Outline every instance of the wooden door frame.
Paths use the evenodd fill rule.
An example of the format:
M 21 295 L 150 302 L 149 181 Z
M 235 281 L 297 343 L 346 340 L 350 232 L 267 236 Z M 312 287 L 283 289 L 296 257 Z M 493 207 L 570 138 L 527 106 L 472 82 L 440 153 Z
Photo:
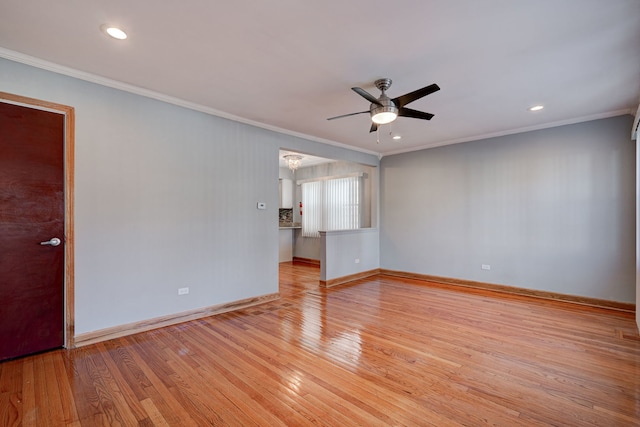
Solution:
M 75 132 L 75 115 L 73 107 L 0 91 L 0 101 L 12 104 L 63 114 L 65 118 L 64 135 L 64 216 L 64 239 L 65 245 L 64 264 L 64 348 L 71 348 L 75 347 L 75 323 L 74 300 L 74 154 Z

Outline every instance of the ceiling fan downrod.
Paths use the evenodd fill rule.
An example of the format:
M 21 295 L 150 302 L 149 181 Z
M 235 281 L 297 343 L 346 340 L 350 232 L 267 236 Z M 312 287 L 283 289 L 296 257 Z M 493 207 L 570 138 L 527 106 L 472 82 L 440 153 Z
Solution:
M 375 86 L 384 94 L 386 90 L 388 90 L 392 84 L 392 80 L 388 78 L 382 78 L 384 79 L 379 79 L 375 81 Z

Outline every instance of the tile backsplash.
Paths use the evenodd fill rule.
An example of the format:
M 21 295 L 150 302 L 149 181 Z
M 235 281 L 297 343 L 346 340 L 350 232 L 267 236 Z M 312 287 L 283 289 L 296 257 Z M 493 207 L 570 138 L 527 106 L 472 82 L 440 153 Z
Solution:
M 279 222 L 282 223 L 292 223 L 293 221 L 293 209 L 286 209 L 283 208 L 279 209 Z

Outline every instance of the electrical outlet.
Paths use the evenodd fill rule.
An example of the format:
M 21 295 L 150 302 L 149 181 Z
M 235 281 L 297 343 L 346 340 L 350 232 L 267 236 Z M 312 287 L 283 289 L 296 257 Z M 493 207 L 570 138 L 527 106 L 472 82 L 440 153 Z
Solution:
M 358 258 L 357 258 L 353 261 L 357 264 L 360 263 L 360 259 Z
M 189 294 L 189 288 L 187 287 L 183 287 L 185 288 L 178 288 L 178 295 L 184 295 Z
M 257 202 L 257 209 L 262 210 L 266 210 L 266 203 L 264 202 Z
M 482 264 L 481 267 L 481 269 L 486 270 L 490 270 L 491 268 L 491 266 L 487 264 Z

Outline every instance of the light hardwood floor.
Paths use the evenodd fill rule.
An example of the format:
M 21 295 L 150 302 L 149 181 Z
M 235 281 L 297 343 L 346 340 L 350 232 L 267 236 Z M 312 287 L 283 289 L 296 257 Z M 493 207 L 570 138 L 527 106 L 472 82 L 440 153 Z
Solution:
M 60 350 L 0 363 L 0 426 L 223 426 L 380 426 L 395 425 L 422 426 L 487 425 L 512 426 L 640 426 L 640 344 L 632 314 L 531 298 L 383 276 L 377 276 L 329 289 L 318 288 L 319 268 L 283 263 L 280 274 L 282 299 L 263 305 L 71 350 Z

